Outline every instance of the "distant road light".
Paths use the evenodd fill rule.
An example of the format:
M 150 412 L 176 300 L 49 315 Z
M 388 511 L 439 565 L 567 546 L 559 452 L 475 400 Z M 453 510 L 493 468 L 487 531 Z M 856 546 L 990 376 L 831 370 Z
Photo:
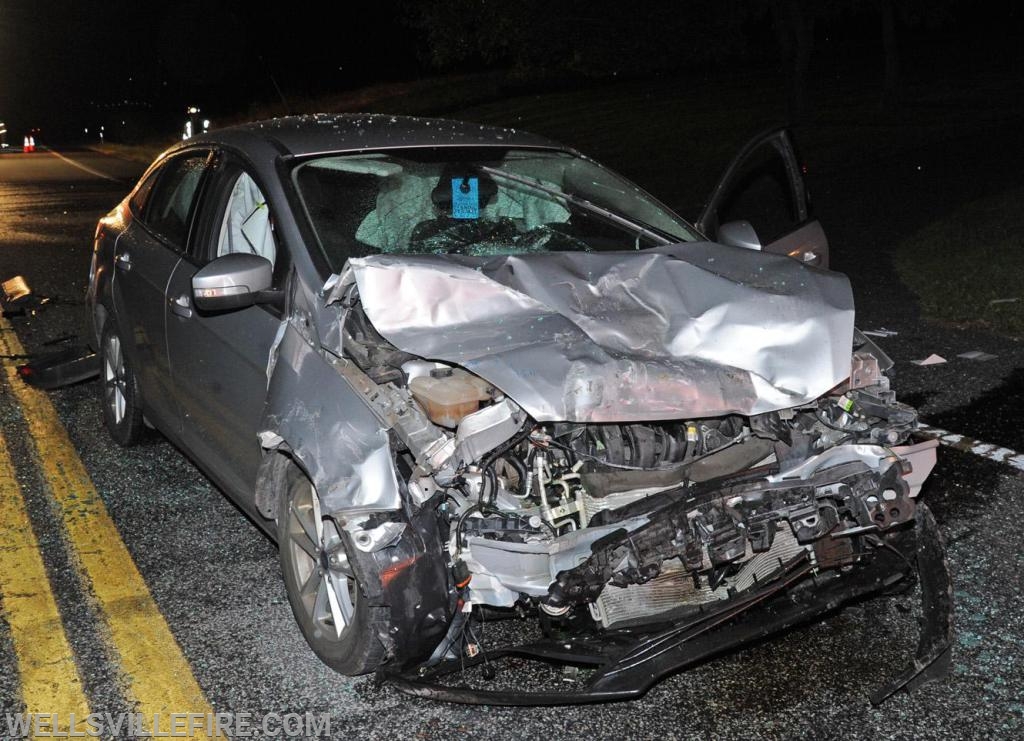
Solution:
M 208 119 L 198 119 L 196 115 L 202 110 L 198 107 L 194 106 L 190 106 L 185 109 L 188 116 L 184 125 L 182 139 L 186 140 L 198 133 L 206 133 L 209 129 L 212 122 Z

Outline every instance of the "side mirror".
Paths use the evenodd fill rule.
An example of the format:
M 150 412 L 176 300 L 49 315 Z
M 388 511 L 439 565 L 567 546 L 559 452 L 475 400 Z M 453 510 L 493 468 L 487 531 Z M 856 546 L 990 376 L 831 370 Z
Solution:
M 720 226 L 717 233 L 717 241 L 726 245 L 761 251 L 762 246 L 756 232 L 750 223 L 744 220 L 738 220 L 725 223 Z
M 214 259 L 195 274 L 192 279 L 192 289 L 195 306 L 200 310 L 214 312 L 244 308 L 256 304 L 264 298 L 261 294 L 271 288 L 273 265 L 265 258 L 254 254 L 232 253 Z

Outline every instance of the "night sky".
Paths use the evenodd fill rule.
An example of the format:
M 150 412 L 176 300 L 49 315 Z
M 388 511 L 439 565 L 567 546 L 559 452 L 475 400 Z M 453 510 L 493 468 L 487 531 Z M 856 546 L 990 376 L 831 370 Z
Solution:
M 913 51 L 915 42 L 925 39 L 931 59 L 918 58 L 918 67 L 939 76 L 957 65 L 1003 56 L 1013 75 L 1021 71 L 1021 11 L 1010 4 L 945 0 L 685 0 L 632 3 L 608 0 L 511 0 L 322 2 L 210 0 L 166 1 L 0 0 L 0 118 L 15 137 L 29 128 L 40 127 L 50 142 L 83 138 L 84 128 L 121 123 L 138 138 L 145 133 L 164 136 L 180 128 L 187 105 L 201 106 L 204 115 L 216 120 L 253 116 L 275 104 L 279 110 L 303 111 L 309 98 L 372 83 L 522 64 L 523 59 L 544 71 L 547 59 L 581 60 L 572 74 L 606 73 L 622 60 L 634 75 L 677 73 L 664 67 L 673 63 L 712 66 L 773 64 L 784 71 L 769 10 L 791 5 L 831 9 L 815 25 L 812 71 L 828 69 L 821 61 L 864 53 L 864 80 L 878 78 L 879 7 L 888 2 L 900 8 L 898 29 L 902 51 Z M 431 12 L 437 19 L 433 36 L 410 23 L 410 15 Z M 440 67 L 430 64 L 433 49 L 444 51 Z M 728 21 L 741 16 L 747 20 L 730 26 Z M 579 54 L 576 44 L 591 44 Z M 476 52 L 460 56 L 471 45 Z
M 12 132 L 38 126 L 56 136 L 67 135 L 113 109 L 174 115 L 177 126 L 186 105 L 200 105 L 213 116 L 243 110 L 251 103 L 286 99 L 290 107 L 305 96 L 356 87 L 369 82 L 414 76 L 420 73 L 407 27 L 398 22 L 395 4 L 389 0 L 360 3 L 327 3 L 206 0 L 179 0 L 175 3 L 119 0 L 0 0 L 0 116 Z

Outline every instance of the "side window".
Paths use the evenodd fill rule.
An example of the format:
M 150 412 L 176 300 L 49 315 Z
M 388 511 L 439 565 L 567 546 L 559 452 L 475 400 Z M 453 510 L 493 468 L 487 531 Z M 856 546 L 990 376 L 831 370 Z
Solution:
M 143 219 L 149 226 L 177 249 L 185 249 L 191 217 L 200 181 L 207 167 L 208 153 L 187 154 L 171 162 L 163 169 L 146 203 Z
M 277 246 L 273 228 L 273 222 L 266 199 L 252 178 L 246 172 L 241 172 L 232 185 L 220 227 L 215 256 L 220 256 L 232 253 L 243 253 L 254 254 L 268 259 L 274 265 L 277 255 Z
M 400 194 L 393 191 L 387 177 L 371 173 L 350 172 L 320 165 L 315 161 L 296 169 L 296 183 L 302 195 L 304 205 L 322 247 L 341 265 L 347 258 L 369 255 L 376 251 L 372 246 L 375 241 L 368 234 L 383 221 L 377 212 L 378 200 L 383 208 L 389 199 L 397 201 Z M 409 224 L 408 229 L 412 229 L 415 224 Z
M 753 152 L 738 173 L 730 192 L 720 206 L 718 213 L 719 224 L 742 219 L 751 223 L 763 245 L 799 227 L 801 218 L 784 160 L 772 146 L 766 143 Z
M 133 213 L 141 217 L 144 211 L 145 206 L 152 191 L 157 179 L 162 172 L 164 168 L 160 167 L 155 170 L 140 184 L 131 198 L 130 203 L 130 207 Z

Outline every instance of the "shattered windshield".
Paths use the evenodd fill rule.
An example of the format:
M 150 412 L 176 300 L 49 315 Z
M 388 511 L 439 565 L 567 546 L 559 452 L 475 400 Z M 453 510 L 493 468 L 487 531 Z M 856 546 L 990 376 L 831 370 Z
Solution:
M 294 170 L 294 179 L 310 224 L 332 269 L 338 271 L 348 258 L 383 253 L 498 255 L 538 252 L 630 250 L 698 238 L 692 228 L 629 182 L 586 159 L 563 152 L 549 150 L 439 147 L 327 156 L 304 161 Z

